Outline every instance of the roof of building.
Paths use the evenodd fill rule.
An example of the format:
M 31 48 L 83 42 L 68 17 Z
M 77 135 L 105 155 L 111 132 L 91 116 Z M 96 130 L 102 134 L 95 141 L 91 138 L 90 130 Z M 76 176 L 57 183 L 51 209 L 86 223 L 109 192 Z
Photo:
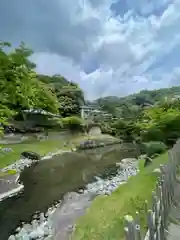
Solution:
M 29 110 L 24 110 L 22 111 L 26 113 L 37 114 L 48 115 L 51 116 L 58 117 L 62 116 L 58 114 L 54 114 L 41 109 L 27 109 Z
M 79 108 L 84 109 L 99 109 L 99 107 L 91 105 L 83 105 Z

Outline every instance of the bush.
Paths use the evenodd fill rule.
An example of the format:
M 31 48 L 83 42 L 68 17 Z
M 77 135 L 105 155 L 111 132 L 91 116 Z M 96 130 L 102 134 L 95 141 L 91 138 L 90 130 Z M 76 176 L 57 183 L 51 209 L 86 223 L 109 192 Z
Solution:
M 76 116 L 70 116 L 72 117 L 67 117 L 62 119 L 63 126 L 71 131 L 75 132 L 78 131 L 76 132 L 83 131 L 84 129 L 82 119 Z
M 141 146 L 141 151 L 143 154 L 147 154 L 148 157 L 150 157 L 155 154 L 160 154 L 166 151 L 167 150 L 167 146 L 162 142 L 155 141 L 153 142 L 152 140 L 151 142 L 143 143 Z
M 115 136 L 116 132 L 116 129 L 111 127 L 109 123 L 102 122 L 101 127 L 101 131 L 103 134 L 107 134 Z
M 158 141 L 162 141 L 164 139 L 164 135 L 162 131 L 160 131 L 162 130 L 157 128 L 151 127 L 153 128 L 146 129 L 146 130 L 141 132 L 141 137 L 142 141 L 156 141 L 154 142 Z

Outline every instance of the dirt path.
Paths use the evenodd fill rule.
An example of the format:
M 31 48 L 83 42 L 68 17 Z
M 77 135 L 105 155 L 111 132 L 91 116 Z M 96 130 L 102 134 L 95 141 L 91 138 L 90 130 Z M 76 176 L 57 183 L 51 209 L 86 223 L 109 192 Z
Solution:
M 52 239 L 57 240 L 69 240 L 72 233 L 74 229 L 75 220 L 79 217 L 83 215 L 85 211 L 90 205 L 92 201 L 92 200 L 95 196 L 89 193 L 87 194 L 69 193 L 71 194 L 67 194 L 62 202 L 61 206 L 57 209 L 53 217 L 53 226 L 55 230 L 54 238 Z

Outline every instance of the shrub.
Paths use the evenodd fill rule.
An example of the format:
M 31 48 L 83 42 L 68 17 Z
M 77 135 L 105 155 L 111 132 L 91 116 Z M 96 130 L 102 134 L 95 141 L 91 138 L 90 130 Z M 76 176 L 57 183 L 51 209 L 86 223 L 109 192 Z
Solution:
M 154 127 L 147 129 L 141 132 L 141 137 L 142 141 L 156 141 L 154 142 L 158 141 L 162 141 L 164 139 L 164 135 L 162 131 L 160 131 L 162 130 Z
M 84 128 L 83 124 L 82 119 L 76 116 L 70 116 L 72 117 L 67 117 L 62 119 L 63 126 L 71 131 L 76 132 L 77 130 L 77 132 L 85 130 L 84 129 Z
M 150 141 L 152 142 L 148 142 L 141 144 L 141 150 L 143 154 L 147 154 L 148 156 L 149 157 L 150 157 L 155 154 L 160 154 L 166 151 L 167 150 L 167 146 L 162 142 L 154 141 Z
M 110 124 L 103 122 L 101 125 L 101 132 L 105 134 L 114 135 L 115 137 L 116 129 L 113 129 L 110 125 Z

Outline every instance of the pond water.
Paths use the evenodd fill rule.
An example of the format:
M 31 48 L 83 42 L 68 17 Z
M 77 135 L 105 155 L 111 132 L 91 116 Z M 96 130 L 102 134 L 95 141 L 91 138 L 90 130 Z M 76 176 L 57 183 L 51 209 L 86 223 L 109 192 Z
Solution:
M 109 174 L 113 174 L 116 170 L 115 163 L 119 162 L 124 158 L 131 157 L 135 157 L 139 155 L 138 149 L 132 144 L 123 145 L 117 144 L 117 145 L 82 151 L 70 153 L 65 153 L 61 155 L 53 157 L 52 159 L 42 161 L 37 164 L 25 169 L 22 173 L 20 178 L 24 185 L 24 191 L 18 195 L 5 200 L 0 203 L 0 240 L 7 240 L 11 233 L 23 222 L 31 221 L 32 217 L 37 211 L 42 212 L 46 212 L 48 208 L 54 203 L 62 199 L 64 195 L 70 192 L 76 192 L 80 189 L 83 189 L 88 183 L 93 181 L 95 176 L 100 176 L 105 179 Z

